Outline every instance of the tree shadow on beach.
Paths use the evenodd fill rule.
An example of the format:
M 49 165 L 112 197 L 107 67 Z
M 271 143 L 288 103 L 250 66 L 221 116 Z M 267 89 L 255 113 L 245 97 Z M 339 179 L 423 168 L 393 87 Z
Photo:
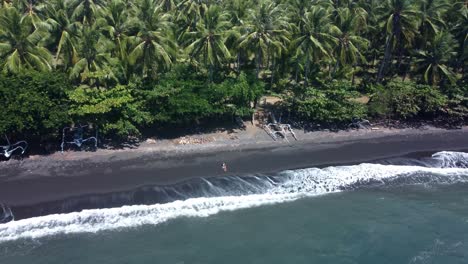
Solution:
M 226 132 L 228 134 L 232 134 L 239 130 L 245 130 L 245 128 L 237 123 L 231 120 L 221 120 L 217 121 L 203 120 L 197 123 L 188 125 L 168 125 L 150 128 L 143 131 L 142 134 L 142 138 L 156 138 L 159 140 L 171 140 L 187 136 L 192 136 Z
M 130 137 L 125 140 L 121 140 L 113 139 L 115 140 L 110 139 L 106 139 L 102 140 L 100 145 L 98 148 L 106 149 L 110 150 L 127 149 L 135 149 L 139 147 L 141 142 L 140 138 L 134 137 Z

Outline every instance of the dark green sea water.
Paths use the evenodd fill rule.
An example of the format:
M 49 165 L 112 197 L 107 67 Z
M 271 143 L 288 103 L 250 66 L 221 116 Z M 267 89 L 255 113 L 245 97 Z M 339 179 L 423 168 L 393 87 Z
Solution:
M 362 263 L 376 264 L 415 263 L 468 263 L 468 184 L 422 184 L 416 185 L 385 187 L 375 187 L 305 198 L 289 202 L 222 212 L 206 217 L 180 217 L 155 225 L 144 225 L 139 227 L 85 234 L 54 235 L 35 239 L 21 239 L 0 243 L 0 263 L 17 264 L 94 263 L 98 264 L 149 263 L 185 264 L 192 263 L 266 263 Z

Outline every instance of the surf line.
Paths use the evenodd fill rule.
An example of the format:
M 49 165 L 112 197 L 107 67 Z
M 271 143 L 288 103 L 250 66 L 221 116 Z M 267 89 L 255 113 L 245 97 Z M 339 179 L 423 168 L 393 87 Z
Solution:
M 462 168 L 434 168 L 410 166 L 368 164 L 362 164 L 353 166 L 331 167 L 323 169 L 314 168 L 282 172 L 276 177 L 276 181 L 260 194 L 238 195 L 220 196 L 191 198 L 163 204 L 125 206 L 116 208 L 94 209 L 71 213 L 50 215 L 25 219 L 4 224 L 0 224 L 0 242 L 22 239 L 33 239 L 55 235 L 77 233 L 93 233 L 102 231 L 136 227 L 144 225 L 156 225 L 175 218 L 184 217 L 207 217 L 225 211 L 230 211 L 293 201 L 304 197 L 320 195 L 342 191 L 349 187 L 354 190 L 367 182 L 383 182 L 403 178 L 411 179 L 416 178 L 414 182 L 420 182 L 417 178 L 420 174 L 434 175 L 433 179 L 442 182 L 452 183 L 459 182 L 468 182 L 468 169 Z

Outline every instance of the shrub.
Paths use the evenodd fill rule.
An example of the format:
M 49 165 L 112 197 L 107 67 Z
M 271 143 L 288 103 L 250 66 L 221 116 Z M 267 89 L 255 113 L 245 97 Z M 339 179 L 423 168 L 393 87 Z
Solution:
M 145 88 L 143 92 L 148 108 L 154 116 L 156 122 L 163 124 L 172 124 L 185 125 L 197 122 L 202 119 L 220 119 L 230 117 L 234 114 L 244 116 L 251 113 L 251 109 L 250 104 L 258 99 L 264 90 L 264 86 L 258 82 L 244 74 L 240 74 L 238 78 L 229 78 L 220 83 L 207 84 L 206 79 L 195 74 L 181 67 L 175 69 L 171 72 L 163 76 L 159 82 L 150 88 Z
M 251 76 L 247 76 L 245 73 L 241 73 L 237 78 L 233 78 L 225 80 L 222 84 L 218 85 L 213 85 L 213 88 L 219 87 L 223 92 L 223 96 L 226 101 L 224 102 L 234 106 L 234 114 L 241 116 L 249 116 L 252 112 L 252 105 L 255 105 L 265 90 L 264 83 L 259 81 L 255 78 Z
M 356 93 L 343 90 L 319 90 L 312 88 L 308 88 L 303 95 L 291 97 L 286 100 L 287 105 L 296 116 L 301 119 L 313 122 L 327 124 L 348 122 L 352 120 L 353 117 L 361 117 L 365 116 L 365 105 L 353 101 L 350 99 L 357 97 Z
M 447 98 L 437 89 L 431 86 L 425 85 L 421 85 L 410 82 L 391 82 L 384 86 L 380 85 L 375 88 L 376 91 L 371 98 L 369 105 L 369 113 L 374 116 L 381 117 L 407 119 L 417 117 L 432 117 L 438 114 L 447 102 Z
M 160 124 L 188 124 L 209 116 L 212 116 L 216 111 L 218 107 L 214 102 L 219 100 L 217 91 L 209 89 L 209 85 L 195 77 L 182 74 L 178 76 L 172 72 L 163 76 L 159 82 L 155 84 L 150 84 L 142 91 L 142 95 L 146 102 L 146 106 L 153 116 L 155 121 Z
M 447 105 L 442 111 L 446 119 L 444 120 L 450 124 L 458 124 L 465 123 L 468 118 L 468 85 L 463 86 L 453 86 L 445 87 L 443 91 L 447 95 L 448 99 Z
M 72 88 L 66 76 L 56 73 L 47 73 L 30 71 L 11 75 L 0 75 L 0 100 L 3 104 L 2 111 L 0 111 L 0 134 L 4 134 L 15 135 L 20 134 L 21 136 L 32 137 L 40 140 L 44 140 L 57 134 L 61 127 L 69 121 L 68 112 L 68 101 L 66 93 Z
M 93 123 L 98 126 L 100 133 L 110 137 L 121 139 L 125 139 L 129 136 L 140 136 L 139 126 L 152 122 L 152 117 L 144 108 L 143 102 L 136 97 L 136 85 L 132 83 L 128 85 L 118 85 L 113 88 L 91 88 L 87 86 L 81 86 L 68 93 L 71 103 L 70 114 L 75 122 L 89 123 Z

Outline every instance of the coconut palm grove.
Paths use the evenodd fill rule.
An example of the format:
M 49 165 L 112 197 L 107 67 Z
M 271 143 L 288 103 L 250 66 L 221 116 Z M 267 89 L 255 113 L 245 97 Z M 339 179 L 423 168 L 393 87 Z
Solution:
M 197 126 L 224 124 L 238 117 L 249 121 L 265 94 L 281 98 L 276 108 L 296 124 L 319 124 L 323 127 L 343 128 L 355 117 L 377 120 L 421 121 L 450 126 L 466 123 L 468 112 L 467 46 L 468 40 L 468 2 L 460 0 L 171 0 L 4 0 L 0 2 L 0 89 L 0 133 L 16 139 L 25 138 L 36 143 L 56 140 L 64 126 L 75 124 L 94 124 L 99 127 L 101 137 L 122 141 L 159 131 Z

